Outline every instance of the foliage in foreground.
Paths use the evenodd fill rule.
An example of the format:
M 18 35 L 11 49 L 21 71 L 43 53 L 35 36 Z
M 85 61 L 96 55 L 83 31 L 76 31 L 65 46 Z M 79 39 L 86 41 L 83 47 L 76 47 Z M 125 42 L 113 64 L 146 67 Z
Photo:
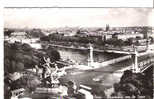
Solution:
M 152 97 L 153 93 L 152 94 L 153 90 L 153 87 L 152 70 L 149 70 L 143 74 L 144 73 L 132 73 L 132 71 L 128 70 L 126 70 L 121 78 L 120 82 L 119 83 L 115 83 L 114 86 L 114 88 L 115 92 L 111 95 L 116 96 L 123 96 L 121 97 L 127 96 L 131 96 L 129 97 L 133 96 L 137 98 L 141 97 L 139 96 L 144 96 L 145 98 L 146 99 L 152 99 L 153 95 Z
M 41 67 L 40 65 L 44 63 L 43 58 L 44 57 L 48 57 L 50 58 L 52 62 L 56 61 L 60 59 L 60 55 L 58 51 L 52 48 L 51 47 L 45 50 L 39 50 L 41 51 L 32 48 L 30 45 L 26 44 L 22 44 L 18 42 L 11 44 L 7 42 L 5 42 L 4 45 L 4 69 L 5 73 L 12 73 L 20 71 L 22 71 L 27 68 L 32 68 L 36 65 L 37 65 Z

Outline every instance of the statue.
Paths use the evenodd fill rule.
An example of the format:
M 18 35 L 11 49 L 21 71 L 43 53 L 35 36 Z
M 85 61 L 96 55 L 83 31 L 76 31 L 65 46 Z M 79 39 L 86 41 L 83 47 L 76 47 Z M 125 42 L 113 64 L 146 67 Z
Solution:
M 46 63 L 42 65 L 43 69 L 43 71 L 42 75 L 45 81 L 47 81 L 52 85 L 54 85 L 54 83 L 59 83 L 58 77 L 59 78 L 57 73 L 59 69 L 56 63 L 52 62 L 54 63 L 51 63 L 50 58 L 47 58 L 43 57 L 43 58 Z M 50 65 L 54 65 L 55 66 L 54 71 L 50 66 Z
M 48 59 L 47 57 L 47 60 L 44 56 L 43 58 L 46 63 L 42 65 L 43 69 L 42 77 L 45 78 L 49 75 L 51 74 L 51 70 L 49 69 L 51 69 L 50 64 L 52 64 L 49 57 Z
M 43 58 L 45 62 L 46 63 L 42 65 L 43 69 L 43 73 L 42 74 L 43 78 L 43 82 L 44 80 L 46 85 L 49 84 L 53 87 L 54 87 L 54 86 L 59 84 L 59 78 L 64 75 L 66 75 L 65 68 L 59 69 L 56 63 L 55 62 L 51 63 L 50 58 L 47 58 L 43 57 Z M 54 66 L 54 68 L 51 68 L 50 65 Z

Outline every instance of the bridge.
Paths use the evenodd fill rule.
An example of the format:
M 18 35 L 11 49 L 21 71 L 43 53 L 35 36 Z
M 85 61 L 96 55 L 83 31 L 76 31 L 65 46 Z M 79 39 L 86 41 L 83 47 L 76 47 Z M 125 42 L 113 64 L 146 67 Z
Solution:
M 132 48 L 132 47 L 126 50 L 124 49 L 126 48 L 121 48 L 117 47 L 119 48 L 113 48 L 105 47 L 102 49 L 93 49 L 94 52 L 103 52 L 112 53 L 123 54 L 127 55 L 135 53 L 134 52 L 134 48 Z M 79 50 L 90 50 L 90 48 L 88 47 L 80 47 L 68 46 L 58 45 L 52 44 L 48 44 L 48 46 L 52 46 L 55 47 L 68 49 Z M 137 50 L 140 52 L 144 52 L 146 50 L 146 46 L 145 46 L 140 49 Z
M 50 44 L 52 46 L 57 47 L 70 49 L 83 50 L 90 50 L 90 57 L 88 61 L 89 61 L 88 64 L 89 67 L 92 67 L 93 64 L 97 69 L 97 66 L 95 65 L 100 65 L 101 63 L 103 67 L 105 64 L 112 64 L 128 59 L 132 59 L 132 60 L 133 65 L 128 67 L 131 67 L 131 70 L 133 70 L 133 72 L 138 73 L 138 72 L 142 72 L 148 68 L 153 65 L 154 61 L 154 56 L 152 52 L 153 51 L 147 50 L 146 46 L 141 52 L 141 50 L 139 51 L 138 52 L 137 47 L 133 47 L 135 48 L 130 51 L 126 51 L 118 49 L 113 49 L 115 48 L 111 49 L 101 50 L 97 49 L 93 49 L 92 45 L 91 44 L 89 48 L 86 48 L 82 47 L 78 48 L 65 46 L 60 45 L 56 45 Z M 100 52 L 116 53 L 121 54 L 125 54 L 126 56 L 121 57 L 114 59 L 110 60 L 100 63 L 99 64 L 93 61 L 93 51 Z M 143 57 L 145 57 L 149 55 L 151 55 L 149 54 L 153 55 L 152 57 L 146 58 L 143 59 Z M 142 57 L 142 59 L 141 61 L 139 58 L 140 57 Z
M 138 63 L 138 67 L 140 72 L 143 72 L 147 69 L 152 66 L 154 66 L 154 54 L 153 56 L 144 58 L 144 59 L 139 62 Z

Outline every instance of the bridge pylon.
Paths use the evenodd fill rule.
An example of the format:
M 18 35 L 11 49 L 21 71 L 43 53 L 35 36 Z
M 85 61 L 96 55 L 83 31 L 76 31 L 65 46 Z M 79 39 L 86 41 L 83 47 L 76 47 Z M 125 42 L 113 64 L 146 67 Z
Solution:
M 138 53 L 135 47 L 134 51 L 134 55 L 133 53 L 132 56 L 133 64 L 132 69 L 134 73 L 139 73 L 140 71 L 140 69 L 138 63 Z
M 93 55 L 93 48 L 91 44 L 89 44 L 90 53 L 88 61 L 88 66 L 94 67 L 93 66 L 94 62 Z

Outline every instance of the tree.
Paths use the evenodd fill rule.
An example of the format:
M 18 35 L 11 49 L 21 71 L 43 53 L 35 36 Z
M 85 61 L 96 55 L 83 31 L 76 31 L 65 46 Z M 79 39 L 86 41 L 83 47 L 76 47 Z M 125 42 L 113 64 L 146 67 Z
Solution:
M 138 40 L 139 40 L 143 39 L 139 36 L 136 36 L 137 41 Z
M 17 62 L 16 65 L 16 71 L 23 71 L 24 69 L 24 64 L 21 62 Z
M 128 38 L 127 43 L 129 45 L 130 45 L 134 44 L 133 40 L 135 39 L 133 38 Z
M 4 69 L 5 73 L 10 73 L 12 71 L 11 67 L 11 63 L 9 59 L 7 58 L 5 58 L 4 61 Z
M 27 33 L 28 35 L 28 36 L 36 38 L 37 37 L 42 37 L 46 35 L 41 31 L 43 30 L 40 29 L 34 29 L 36 28 L 33 29 Z
M 4 36 L 11 36 L 11 33 L 15 32 L 13 31 L 15 30 L 9 29 L 4 31 Z
M 21 46 L 23 48 L 21 49 L 25 52 L 29 52 L 33 50 L 32 49 L 30 45 L 25 43 Z
M 32 49 L 30 45 L 26 44 L 15 43 L 13 44 L 5 43 L 4 46 L 5 51 L 4 54 L 4 65 L 5 73 L 9 72 L 10 73 L 16 72 L 17 71 L 21 71 L 26 68 L 32 68 L 32 66 L 37 64 L 38 66 L 39 62 L 39 58 L 38 57 L 34 55 L 34 51 L 36 51 Z
M 103 29 L 101 28 L 99 28 L 95 31 L 103 31 Z
M 122 39 L 118 39 L 120 40 L 117 40 L 114 42 L 115 46 L 119 46 L 120 47 L 124 45 L 124 41 Z
M 30 77 L 30 79 L 29 77 L 26 85 L 28 88 L 30 92 L 35 91 L 35 89 L 36 89 L 39 84 L 40 86 L 41 81 L 36 77 Z
M 81 32 L 81 30 L 77 30 L 76 34 L 80 34 Z
M 150 37 L 149 36 L 150 43 L 153 43 L 154 42 L 154 38 Z
M 152 82 L 153 84 L 152 77 L 153 79 L 152 74 L 153 69 L 151 68 L 151 69 L 147 71 L 149 72 L 143 72 L 146 74 L 138 73 L 133 73 L 132 71 L 128 70 L 124 71 L 124 74 L 123 74 L 119 83 L 115 84 L 114 85 L 115 92 L 114 95 L 119 96 L 119 94 L 120 92 L 122 96 L 136 96 L 136 99 L 138 99 L 138 96 L 142 96 L 151 97 L 151 98 L 145 98 L 148 99 L 152 99 L 152 95 L 153 95 L 152 90 L 152 85 L 153 87 Z M 150 78 L 148 77 L 151 76 Z
M 143 37 L 146 38 L 149 36 L 147 35 L 149 28 L 146 26 L 145 25 L 142 29 L 141 33 L 145 36 Z M 152 30 L 152 29 L 151 28 L 151 30 Z
M 46 52 L 48 52 L 46 54 L 50 59 L 52 62 L 57 61 L 61 58 L 60 55 L 60 53 L 55 49 L 51 46 L 49 46 Z
M 44 36 L 39 39 L 42 41 L 50 41 L 50 40 L 49 36 Z
M 98 96 L 99 96 L 106 99 L 106 95 L 102 87 L 98 85 L 94 86 L 92 88 L 92 94 Z

